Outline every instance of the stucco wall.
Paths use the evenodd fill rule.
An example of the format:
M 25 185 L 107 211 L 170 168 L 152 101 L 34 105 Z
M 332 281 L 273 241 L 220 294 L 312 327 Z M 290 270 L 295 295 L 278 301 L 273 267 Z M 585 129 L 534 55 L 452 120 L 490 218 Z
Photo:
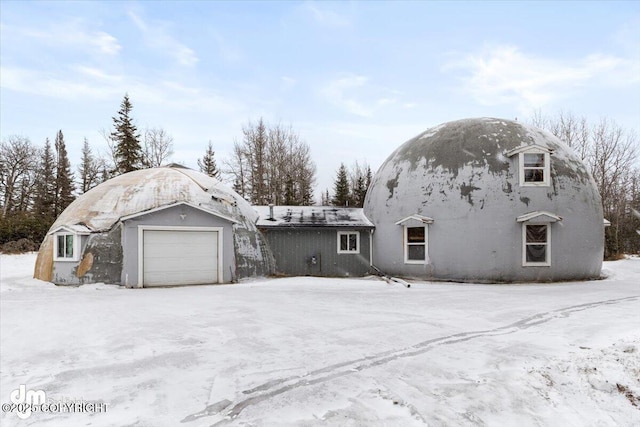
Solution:
M 227 283 L 232 281 L 232 271 L 235 265 L 232 223 L 226 220 L 191 207 L 184 205 L 169 208 L 133 218 L 123 222 L 122 245 L 124 251 L 123 266 L 121 276 L 121 283 L 131 287 L 136 287 L 138 283 L 138 226 L 165 226 L 169 228 L 180 227 L 223 227 L 223 242 L 221 250 L 223 257 L 223 282 Z M 181 213 L 185 215 L 184 219 L 180 218 Z
M 358 254 L 351 254 L 337 253 L 337 229 L 310 228 L 291 228 L 289 229 L 263 229 L 263 234 L 268 242 L 276 262 L 276 272 L 280 274 L 299 276 L 309 275 L 314 276 L 342 277 L 349 276 L 365 276 L 369 271 L 370 255 L 370 233 L 368 229 L 357 230 L 347 229 L 339 231 L 359 231 L 360 237 L 360 246 Z
M 599 277 L 602 262 L 603 244 L 603 222 L 600 198 L 592 179 L 581 161 L 558 140 L 548 134 L 521 125 L 515 122 L 491 119 L 478 119 L 448 123 L 426 132 L 407 142 L 391 155 L 376 174 L 365 203 L 365 213 L 376 227 L 374 238 L 374 264 L 387 273 L 399 275 L 448 280 L 475 281 L 550 281 Z M 551 267 L 522 267 L 522 224 L 516 222 L 516 217 L 534 211 L 548 211 L 564 218 L 551 226 Z M 533 143 L 555 150 L 551 159 L 551 185 L 547 187 L 520 187 L 518 156 L 506 157 L 507 151 Z M 404 264 L 403 227 L 394 223 L 412 214 L 419 214 L 433 218 L 435 223 L 428 225 L 428 262 L 423 265 Z

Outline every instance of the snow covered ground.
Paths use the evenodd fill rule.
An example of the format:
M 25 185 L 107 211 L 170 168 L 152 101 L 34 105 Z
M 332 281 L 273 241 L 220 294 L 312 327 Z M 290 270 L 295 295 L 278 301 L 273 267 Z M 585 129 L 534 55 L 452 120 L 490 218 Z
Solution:
M 264 426 L 640 426 L 640 258 L 605 263 L 606 280 L 575 283 L 513 285 L 485 285 L 416 283 L 409 289 L 373 278 L 351 279 L 286 278 L 250 281 L 234 285 L 131 290 L 107 285 L 91 285 L 78 288 L 57 287 L 31 278 L 35 255 L 0 256 L 0 403 L 9 404 L 13 389 L 43 390 L 50 402 L 79 400 L 105 402 L 108 411 L 99 413 L 33 413 L 23 421 L 15 413 L 1 413 L 2 426 L 209 426 L 213 425 Z

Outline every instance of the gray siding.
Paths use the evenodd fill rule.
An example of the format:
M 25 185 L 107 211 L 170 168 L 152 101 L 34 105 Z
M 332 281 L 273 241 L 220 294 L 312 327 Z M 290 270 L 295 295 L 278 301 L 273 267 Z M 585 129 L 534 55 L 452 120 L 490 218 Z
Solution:
M 223 261 L 223 283 L 231 282 L 235 275 L 235 265 L 232 224 L 226 220 L 187 206 L 177 206 L 129 219 L 123 223 L 122 245 L 124 254 L 121 281 L 123 285 L 134 287 L 138 285 L 138 226 L 143 226 L 192 227 L 223 227 L 223 245 L 222 249 Z M 184 213 L 187 216 L 183 219 L 179 216 Z
M 261 229 L 268 242 L 276 262 L 276 273 L 294 276 L 302 276 L 306 275 L 335 277 L 358 276 L 364 276 L 369 272 L 370 258 L 370 231 L 366 229 L 344 229 L 292 228 L 288 229 Z M 338 253 L 337 248 L 338 231 L 359 231 L 360 237 L 359 253 L 355 254 Z

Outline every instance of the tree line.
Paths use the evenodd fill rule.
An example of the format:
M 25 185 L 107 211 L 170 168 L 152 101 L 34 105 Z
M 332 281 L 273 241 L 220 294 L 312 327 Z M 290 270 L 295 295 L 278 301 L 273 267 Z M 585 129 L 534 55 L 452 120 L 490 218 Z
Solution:
M 133 105 L 126 93 L 118 111 L 112 118 L 112 129 L 100 131 L 107 145 L 106 153 L 95 153 L 86 137 L 83 142 L 80 162 L 76 170 L 72 170 L 62 129 L 56 133 L 54 144 L 47 138 L 42 146 L 35 145 L 27 136 L 11 135 L 0 142 L 0 246 L 3 251 L 15 251 L 36 250 L 55 219 L 75 198 L 110 178 L 132 171 L 165 165 L 173 154 L 173 137 L 161 128 L 149 128 L 139 133 L 132 116 Z M 233 178 L 235 187 L 253 203 L 259 202 L 299 204 L 312 204 L 313 186 L 315 182 L 315 166 L 311 159 L 308 145 L 291 129 L 280 126 L 268 126 L 260 119 L 260 129 L 254 130 L 251 123 L 243 128 L 244 142 L 235 144 L 236 154 L 240 154 L 240 164 L 231 162 L 229 170 L 223 171 L 218 167 L 213 146 L 210 140 L 202 158 L 196 159 L 200 171 L 219 180 L 224 174 Z M 262 134 L 269 135 L 269 146 L 263 146 L 261 140 L 250 137 Z M 239 174 L 236 165 L 242 169 Z M 285 196 L 276 198 L 280 193 Z
M 161 128 L 146 128 L 141 135 L 134 123 L 130 98 L 125 95 L 116 114 L 112 119 L 112 129 L 100 131 L 107 145 L 107 153 L 95 153 L 85 137 L 82 148 L 80 162 L 75 171 L 71 167 L 62 130 L 56 133 L 53 145 L 47 137 L 43 146 L 36 146 L 26 137 L 13 135 L 0 142 L 0 245 L 21 240 L 22 250 L 35 250 L 55 219 L 76 197 L 108 179 L 132 171 L 167 164 L 173 153 L 173 137 Z M 602 199 L 604 215 L 612 224 L 605 231 L 605 257 L 615 258 L 624 253 L 640 253 L 640 173 L 637 166 L 640 155 L 637 135 L 606 118 L 592 124 L 585 118 L 562 112 L 552 117 L 538 112 L 529 120 L 533 125 L 549 131 L 569 145 L 586 164 L 594 178 Z M 234 141 L 232 154 L 219 169 L 211 140 L 197 164 L 200 171 L 215 178 L 227 180 L 236 192 L 254 205 L 313 205 L 317 170 L 311 156 L 310 147 L 291 126 L 269 124 L 261 118 L 242 126 L 242 139 Z M 348 167 L 342 162 L 336 172 L 332 192 L 327 189 L 321 192 L 321 205 L 361 207 L 372 179 L 371 167 L 366 163 L 355 163 Z

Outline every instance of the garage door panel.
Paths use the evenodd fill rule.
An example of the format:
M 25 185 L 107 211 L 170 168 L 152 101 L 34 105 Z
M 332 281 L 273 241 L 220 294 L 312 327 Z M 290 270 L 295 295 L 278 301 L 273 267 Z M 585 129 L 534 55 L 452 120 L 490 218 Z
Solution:
M 161 286 L 218 283 L 218 231 L 188 231 L 166 230 L 143 230 L 143 286 Z
M 148 273 L 145 277 L 145 286 L 164 286 L 187 285 L 209 284 L 216 283 L 218 280 L 212 280 L 209 270 L 200 272 L 194 271 L 189 271 L 187 275 L 185 272 L 160 272 Z

